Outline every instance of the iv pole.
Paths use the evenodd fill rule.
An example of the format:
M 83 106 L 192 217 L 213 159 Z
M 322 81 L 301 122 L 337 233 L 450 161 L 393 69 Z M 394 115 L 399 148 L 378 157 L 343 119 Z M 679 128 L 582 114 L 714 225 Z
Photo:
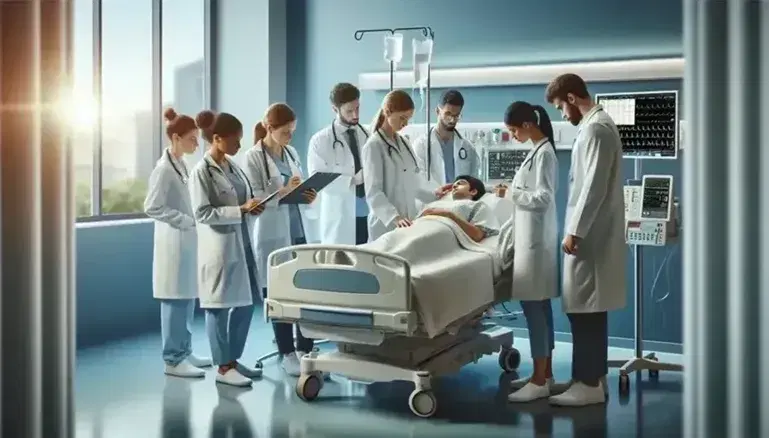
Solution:
M 434 31 L 428 26 L 419 26 L 415 27 L 406 27 L 390 29 L 386 28 L 370 29 L 357 30 L 354 34 L 355 41 L 361 41 L 365 34 L 372 33 L 389 33 L 393 36 L 396 32 L 407 31 L 421 31 L 423 36 L 434 40 Z M 430 136 L 431 116 L 432 110 L 430 104 L 431 76 L 431 66 L 428 66 L 426 92 L 425 112 L 426 124 L 426 135 Z M 394 61 L 389 61 L 389 88 L 391 92 L 394 88 L 394 75 L 395 65 Z
M 368 33 L 383 33 L 387 32 L 393 35 L 397 32 L 402 31 L 410 31 L 412 30 L 421 31 L 424 37 L 428 37 L 434 40 L 434 31 L 428 26 L 422 27 L 407 27 L 391 29 L 367 29 L 355 31 L 354 35 L 355 41 L 361 41 L 364 35 Z M 427 92 L 427 96 L 425 112 L 427 135 L 429 135 L 431 110 L 430 105 L 430 94 L 431 82 L 430 75 L 431 69 L 428 65 L 427 84 L 426 88 Z M 259 369 L 263 369 L 263 362 L 274 357 L 279 356 L 279 352 L 275 350 L 258 358 L 254 368 Z M 393 61 L 390 61 L 389 89 L 392 91 L 394 87 L 394 72 L 395 66 Z M 329 340 L 316 340 L 314 344 L 319 345 L 329 343 Z M 277 342 L 273 338 L 273 343 Z M 265 311 L 265 320 L 267 319 Z

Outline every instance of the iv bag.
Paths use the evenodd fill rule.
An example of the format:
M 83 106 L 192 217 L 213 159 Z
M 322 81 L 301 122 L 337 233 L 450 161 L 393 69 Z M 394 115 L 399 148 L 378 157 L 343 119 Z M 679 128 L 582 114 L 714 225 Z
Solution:
M 389 62 L 400 63 L 402 59 L 403 51 L 403 35 L 399 33 L 397 33 L 390 35 L 386 35 L 384 38 L 384 59 Z
M 433 39 L 428 39 L 422 40 L 412 39 L 413 55 L 413 67 L 415 84 L 421 89 L 427 86 L 427 78 L 432 56 L 433 46 Z

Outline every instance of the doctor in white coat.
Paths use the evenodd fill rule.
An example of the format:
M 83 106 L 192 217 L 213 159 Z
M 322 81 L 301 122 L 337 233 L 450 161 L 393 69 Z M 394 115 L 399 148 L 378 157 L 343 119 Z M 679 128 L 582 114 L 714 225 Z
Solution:
M 526 320 L 529 333 L 530 348 L 534 365 L 534 371 L 531 377 L 514 383 L 514 387 L 520 388 L 507 398 L 512 402 L 527 402 L 549 397 L 553 381 L 552 362 L 552 352 L 554 348 L 554 332 L 551 299 L 558 295 L 557 273 L 558 263 L 558 234 L 555 196 L 558 183 L 558 163 L 555 151 L 553 129 L 550 119 L 544 108 L 519 101 L 511 104 L 505 112 L 504 123 L 515 139 L 523 143 L 530 142 L 532 147 L 516 174 L 507 192 L 515 207 L 513 212 L 514 240 L 513 298 L 520 301 Z
M 318 172 L 332 172 L 342 174 L 320 193 L 314 207 L 318 212 L 317 224 L 320 244 L 362 244 L 368 241 L 367 219 L 368 213 L 363 182 L 361 149 L 369 137 L 369 132 L 359 124 L 360 92 L 354 85 L 347 83 L 339 83 L 331 90 L 330 99 L 336 117 L 332 124 L 320 130 L 311 137 L 308 148 L 307 163 L 309 175 Z
M 584 81 L 576 74 L 564 74 L 554 79 L 547 87 L 546 99 L 562 112 L 563 117 L 579 129 L 573 148 L 569 182 L 569 191 L 562 248 L 564 253 L 562 303 L 570 322 L 573 341 L 572 384 L 565 393 L 550 398 L 553 405 L 580 406 L 605 402 L 605 385 L 601 381 L 608 371 L 608 312 L 626 306 L 626 246 L 624 236 L 625 221 L 622 170 L 622 147 L 619 132 L 611 117 L 598 105 L 593 102 Z
M 263 289 L 262 294 L 267 294 L 268 255 L 274 251 L 293 245 L 298 245 L 307 243 L 308 225 L 307 215 L 314 213 L 314 209 L 296 205 L 278 205 L 279 198 L 292 190 L 301 183 L 303 177 L 297 151 L 289 143 L 296 128 L 296 117 L 294 111 L 285 103 L 275 103 L 268 108 L 262 121 L 255 126 L 254 133 L 255 145 L 245 153 L 245 169 L 257 197 L 264 198 L 278 191 L 280 195 L 267 202 L 266 209 L 257 220 L 252 237 L 259 274 L 259 281 Z M 288 375 L 295 377 L 300 376 L 299 358 L 313 350 L 314 341 L 303 336 L 301 329 L 297 326 L 297 341 L 295 346 L 293 336 L 293 324 L 273 321 L 273 329 L 282 367 Z M 316 194 L 313 190 L 304 194 L 309 204 L 315 200 Z
M 242 124 L 236 117 L 227 113 L 214 114 L 210 111 L 202 111 L 195 119 L 204 139 L 212 146 L 194 169 L 190 179 L 190 187 L 193 209 L 197 223 L 198 245 L 198 275 L 200 303 L 206 314 L 206 328 L 212 352 L 214 364 L 218 365 L 216 382 L 236 386 L 250 386 L 253 378 L 261 377 L 261 370 L 254 370 L 238 362 L 244 350 L 253 315 L 253 296 L 259 293 L 254 257 L 249 238 L 249 217 L 259 214 L 263 209 L 254 195 L 249 181 L 242 169 L 230 158 L 238 152 L 242 135 Z
M 177 114 L 172 108 L 165 110 L 166 133 L 170 143 L 161 156 L 150 176 L 148 191 L 144 204 L 144 211 L 154 222 L 153 271 L 153 296 L 160 301 L 162 341 L 162 353 L 165 364 L 165 374 L 181 377 L 204 377 L 204 372 L 200 367 L 211 366 L 211 359 L 192 355 L 191 328 L 197 294 L 196 267 L 196 232 L 189 192 L 187 188 L 188 174 L 182 155 L 194 153 L 198 146 L 196 122 L 189 116 Z
M 370 138 L 363 147 L 363 171 L 366 200 L 370 210 L 368 218 L 369 242 L 398 227 L 409 227 L 419 213 L 417 201 L 427 204 L 439 198 L 452 188 L 452 184 L 444 185 L 434 190 L 429 189 L 420 174 L 416 156 L 407 142 L 398 132 L 406 126 L 414 113 L 414 103 L 409 94 L 401 90 L 393 90 L 386 95 L 374 121 Z
M 465 103 L 462 94 L 456 90 L 448 90 L 442 94 L 438 107 L 436 108 L 437 122 L 435 126 L 430 128 L 429 135 L 423 135 L 414 142 L 414 149 L 421 175 L 428 181 L 428 187 L 437 188 L 446 184 L 453 183 L 457 175 L 470 175 L 476 177 L 480 177 L 481 160 L 472 143 L 462 137 L 456 129 L 459 120 Z

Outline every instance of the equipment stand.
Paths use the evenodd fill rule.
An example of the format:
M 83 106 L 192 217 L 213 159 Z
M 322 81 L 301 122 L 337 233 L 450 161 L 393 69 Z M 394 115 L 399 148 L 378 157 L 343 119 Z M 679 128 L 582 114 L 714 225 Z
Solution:
M 660 371 L 683 371 L 683 365 L 659 362 L 654 352 L 643 356 L 643 300 L 644 296 L 643 281 L 643 249 L 641 245 L 634 245 L 633 251 L 635 264 L 634 269 L 634 295 L 635 305 L 634 312 L 635 328 L 634 332 L 635 356 L 627 361 L 613 360 L 608 361 L 608 366 L 612 368 L 619 368 L 619 390 L 621 395 L 627 395 L 630 390 L 630 383 L 629 374 L 648 370 L 650 379 L 657 379 Z M 634 179 L 639 180 L 643 177 L 642 172 L 642 159 L 634 159 Z

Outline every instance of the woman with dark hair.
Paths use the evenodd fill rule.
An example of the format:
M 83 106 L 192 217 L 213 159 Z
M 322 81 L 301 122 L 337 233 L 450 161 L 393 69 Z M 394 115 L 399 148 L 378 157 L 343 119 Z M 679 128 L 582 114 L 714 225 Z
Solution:
M 238 152 L 243 133 L 242 123 L 231 114 L 205 111 L 198 114 L 196 121 L 203 137 L 211 146 L 203 158 L 194 169 L 190 179 L 192 206 L 198 226 L 198 271 L 200 303 L 206 314 L 206 326 L 214 362 L 218 367 L 216 382 L 237 386 L 250 386 L 253 378 L 261 377 L 261 370 L 251 369 L 238 361 L 243 353 L 253 314 L 253 296 L 259 289 L 256 279 L 256 267 L 249 237 L 247 216 L 260 214 L 264 208 L 254 196 L 251 184 L 243 170 L 230 158 Z
M 254 128 L 254 146 L 246 152 L 245 160 L 246 164 L 245 169 L 257 197 L 264 198 L 276 191 L 281 195 L 267 202 L 265 212 L 257 219 L 251 239 L 255 251 L 259 274 L 259 280 L 265 297 L 267 294 L 268 256 L 274 251 L 293 245 L 303 244 L 307 242 L 308 226 L 306 219 L 304 206 L 295 205 L 278 205 L 279 197 L 288 193 L 301 183 L 303 176 L 301 163 L 296 149 L 289 144 L 296 126 L 296 116 L 292 108 L 284 103 L 275 103 L 267 109 L 262 120 Z M 296 346 L 293 341 L 293 324 L 282 322 L 273 322 L 273 328 L 282 367 L 288 375 L 296 377 L 300 375 L 300 357 L 312 351 L 314 346 L 313 340 L 304 337 L 298 324 Z M 317 194 L 311 190 L 303 194 L 308 202 L 312 204 Z
M 190 325 L 192 321 L 197 295 L 197 285 L 195 273 L 195 259 L 196 243 L 195 223 L 187 184 L 189 173 L 182 157 L 194 153 L 198 146 L 196 122 L 189 116 L 177 114 L 171 107 L 165 110 L 166 132 L 169 143 L 157 163 L 150 176 L 148 191 L 144 204 L 144 212 L 154 220 L 153 273 L 153 296 L 160 301 L 161 315 L 162 353 L 165 364 L 165 374 L 181 377 L 204 377 L 204 372 L 201 367 L 211 366 L 211 359 L 194 356 L 192 350 Z
M 414 113 L 414 102 L 409 94 L 401 90 L 393 90 L 386 95 L 372 125 L 371 135 L 362 150 L 363 174 L 366 201 L 369 207 L 368 228 L 370 242 L 398 227 L 408 227 L 418 214 L 417 200 L 429 204 L 450 190 L 452 184 L 445 185 L 432 192 L 424 184 L 420 172 L 416 155 L 407 142 L 398 132 L 407 126 Z
M 519 101 L 511 104 L 505 112 L 504 121 L 507 128 L 518 142 L 531 144 L 531 149 L 507 190 L 506 196 L 516 205 L 513 213 L 514 235 L 513 298 L 521 301 L 529 332 L 530 345 L 534 366 L 534 374 L 529 378 L 514 382 L 514 388 L 520 388 L 509 396 L 510 402 L 527 402 L 549 397 L 553 383 L 552 364 L 552 352 L 554 348 L 554 333 L 551 300 L 558 295 L 557 275 L 558 269 L 558 236 L 555 197 L 558 166 L 553 137 L 553 126 L 544 108 Z

